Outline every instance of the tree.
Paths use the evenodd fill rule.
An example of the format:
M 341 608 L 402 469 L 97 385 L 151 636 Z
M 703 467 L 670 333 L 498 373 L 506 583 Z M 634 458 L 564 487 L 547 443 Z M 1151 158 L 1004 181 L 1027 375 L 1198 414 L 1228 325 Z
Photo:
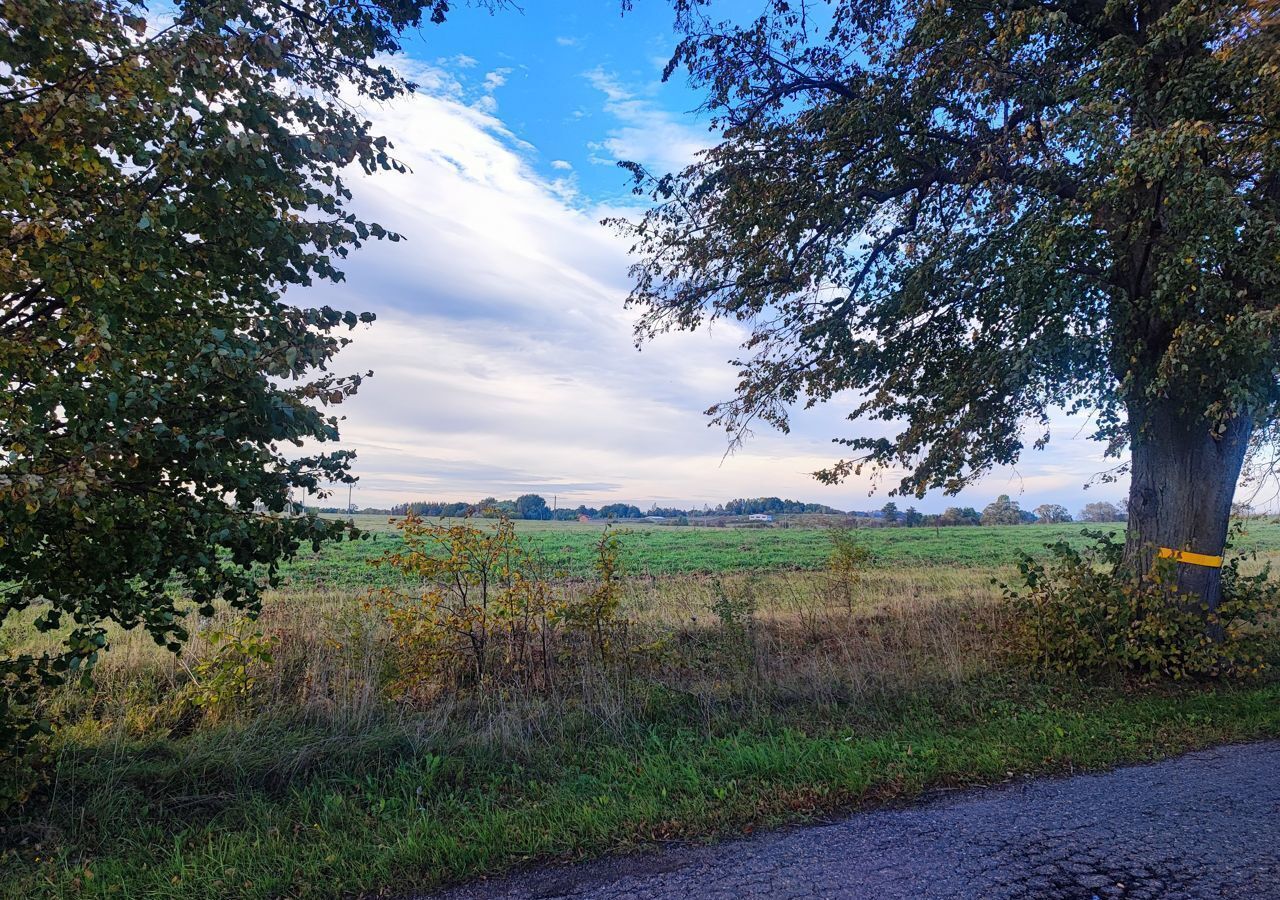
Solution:
M 914 506 L 909 506 L 903 516 L 903 522 L 906 527 L 915 527 L 919 525 L 923 522 L 923 518 L 922 514 L 918 512 Z
M 884 522 L 888 524 L 896 524 L 901 516 L 895 502 L 890 501 L 885 504 L 881 511 L 881 517 Z
M 1023 523 L 1022 512 L 1019 505 L 1016 501 L 1012 501 L 1008 495 L 1000 495 L 997 499 L 985 507 L 981 516 L 981 525 L 1014 525 Z
M 1050 524 L 1068 523 L 1072 521 L 1072 517 L 1065 507 L 1057 504 L 1042 504 L 1034 509 L 1034 515 L 1039 522 Z
M 940 517 L 940 524 L 949 526 L 968 525 L 980 525 L 980 516 L 973 507 L 948 507 Z
M 600 508 L 598 512 L 599 516 L 605 518 L 640 518 L 644 515 L 639 508 L 633 505 L 623 503 L 607 504 Z
M 1085 522 L 1095 523 L 1114 522 L 1124 521 L 1125 517 L 1123 512 L 1113 503 L 1105 501 L 1096 501 L 1086 504 L 1080 513 L 1080 519 Z
M 399 30 L 445 14 L 445 0 L 175 2 L 165 23 L 148 24 L 146 6 L 133 0 L 30 0 L 3 4 L 4 37 L 0 45 L 0 372 L 6 385 L 0 409 L 0 620 L 35 604 L 38 630 L 67 629 L 61 651 L 0 660 L 0 747 L 31 734 L 35 724 L 18 713 L 37 685 L 90 671 L 107 643 L 106 622 L 147 629 L 157 642 L 176 649 L 187 636 L 173 584 L 205 615 L 217 600 L 254 612 L 282 557 L 341 534 L 341 524 L 292 515 L 297 500 L 326 496 L 325 484 L 348 481 L 349 451 L 284 453 L 281 447 L 338 439 L 338 419 L 328 410 L 354 395 L 363 377 L 333 375 L 326 366 L 347 339 L 340 334 L 373 316 L 290 304 L 286 289 L 342 279 L 339 261 L 369 238 L 397 237 L 349 212 L 344 169 L 353 165 L 368 173 L 399 167 L 350 98 L 389 99 L 409 86 L 374 58 L 395 52 Z
M 1232 504 L 1231 519 L 1248 519 L 1256 517 L 1258 513 L 1250 503 L 1240 501 Z
M 523 519 L 533 519 L 537 520 L 550 518 L 551 512 L 544 498 L 536 494 L 525 494 L 516 498 L 515 505 L 518 516 Z
M 1276 437 L 1277 349 L 1273 324 L 1280 298 L 1280 68 L 1274 0 L 1207 0 L 1193 7 L 1164 0 L 1027 2 L 1016 0 L 881 3 L 841 0 L 823 23 L 790 0 L 775 0 L 749 25 L 714 24 L 695 0 L 679 0 L 677 23 L 683 35 L 666 72 L 685 67 L 721 140 L 681 173 L 658 178 L 629 165 L 654 206 L 638 223 L 615 221 L 639 254 L 630 302 L 641 309 L 640 337 L 723 317 L 751 326 L 735 397 L 711 409 L 736 441 L 756 418 L 786 429 L 793 406 L 856 394 L 850 418 L 900 423 L 892 434 L 841 436 L 852 453 L 818 475 L 831 483 L 858 472 L 902 471 L 897 493 L 957 492 L 991 468 L 1017 461 L 1026 443 L 1047 444 L 1052 409 L 1093 410 L 1110 454 L 1128 452 L 1131 483 L 1126 570 L 1145 574 L 1158 545 L 1216 555 L 1223 548 L 1232 493 L 1249 447 Z M 1180 563 L 1178 586 L 1215 606 L 1221 593 L 1218 569 Z

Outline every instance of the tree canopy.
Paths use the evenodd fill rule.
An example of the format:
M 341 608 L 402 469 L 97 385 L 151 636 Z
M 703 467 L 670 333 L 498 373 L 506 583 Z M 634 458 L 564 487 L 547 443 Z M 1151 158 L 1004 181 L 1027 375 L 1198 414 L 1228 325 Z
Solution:
M 1094 501 L 1085 505 L 1080 512 L 1080 519 L 1085 522 L 1099 523 L 1124 521 L 1125 515 L 1119 507 L 1108 501 Z
M 1049 524 L 1068 523 L 1072 521 L 1072 516 L 1064 506 L 1057 504 L 1041 504 L 1032 511 L 1038 521 Z
M 982 525 L 1003 525 L 1020 524 L 1023 520 L 1023 514 L 1018 503 L 1012 500 L 1008 495 L 1000 495 L 996 500 L 986 506 L 982 512 L 980 521 Z
M 824 5 L 774 1 L 751 23 L 719 22 L 705 0 L 676 0 L 682 38 L 667 71 L 685 68 L 721 140 L 681 173 L 657 177 L 630 165 L 653 208 L 638 222 L 616 222 L 638 253 L 631 302 L 641 310 L 640 337 L 727 317 L 750 327 L 735 396 L 710 411 L 737 436 L 756 418 L 786 430 L 794 407 L 852 397 L 849 419 L 892 422 L 890 433 L 837 435 L 852 453 L 819 474 L 831 482 L 859 472 L 896 473 L 898 492 L 958 491 L 989 470 L 1049 441 L 1052 411 L 1089 412 L 1111 454 L 1132 448 L 1136 540 L 1215 552 L 1225 536 L 1226 512 L 1245 451 L 1273 437 L 1277 403 L 1275 319 L 1280 288 L 1280 38 L 1275 0 L 1135 0 L 1131 2 L 992 0 L 836 0 Z
M 516 498 L 515 503 L 519 517 L 525 519 L 546 519 L 551 517 L 551 510 L 543 497 L 536 494 L 525 494 Z
M 397 168 L 387 143 L 347 98 L 387 99 L 407 89 L 406 82 L 377 59 L 398 49 L 397 33 L 425 18 L 441 21 L 449 5 L 443 0 L 176 1 L 165 15 L 132 0 L 0 0 L 0 345 L 0 369 L 7 384 L 0 407 L 0 618 L 36 604 L 35 626 L 65 638 L 61 652 L 0 661 L 0 715 L 30 696 L 32 686 L 91 668 L 107 641 L 106 622 L 145 627 L 157 641 L 176 648 L 186 635 L 173 585 L 207 614 L 216 600 L 253 610 L 278 561 L 300 547 L 339 535 L 339 526 L 289 513 L 305 495 L 323 496 L 325 483 L 348 480 L 349 452 L 314 449 L 339 437 L 335 407 L 354 394 L 364 375 L 339 376 L 326 368 L 350 329 L 373 316 L 286 302 L 286 290 L 341 279 L 340 260 L 369 238 L 397 237 L 351 213 L 346 166 L 369 172 Z M 0 743 L 33 726 L 10 717 Z

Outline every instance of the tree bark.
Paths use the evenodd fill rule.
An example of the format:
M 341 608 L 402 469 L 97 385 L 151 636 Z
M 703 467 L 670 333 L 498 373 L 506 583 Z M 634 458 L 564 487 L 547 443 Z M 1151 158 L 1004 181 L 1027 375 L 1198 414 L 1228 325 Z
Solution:
M 1215 435 L 1205 420 L 1188 418 L 1169 406 L 1147 409 L 1135 424 L 1131 418 L 1132 467 L 1125 555 L 1125 565 L 1136 577 L 1149 573 L 1160 547 L 1220 557 L 1225 547 L 1232 501 L 1252 429 L 1252 420 L 1244 414 L 1226 423 L 1225 430 Z M 1210 611 L 1216 610 L 1221 599 L 1221 568 L 1178 561 L 1176 565 L 1178 592 L 1192 602 L 1203 601 Z

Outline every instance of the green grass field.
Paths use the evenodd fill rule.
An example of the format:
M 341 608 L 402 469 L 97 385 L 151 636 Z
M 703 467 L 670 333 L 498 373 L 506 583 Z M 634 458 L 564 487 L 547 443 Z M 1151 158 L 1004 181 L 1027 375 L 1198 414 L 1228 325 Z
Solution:
M 627 532 L 623 540 L 623 561 L 629 574 L 653 576 L 751 571 L 810 570 L 824 567 L 831 552 L 831 535 L 825 527 L 723 528 L 621 523 L 613 527 Z M 1074 524 L 941 528 L 861 528 L 857 537 L 872 553 L 877 565 L 938 566 L 990 569 L 1013 564 L 1020 553 L 1043 554 L 1046 545 L 1064 540 L 1079 547 L 1089 542 L 1081 533 L 1088 529 L 1120 533 L 1119 524 L 1092 526 Z M 384 516 L 357 516 L 357 525 L 370 533 L 368 539 L 326 546 L 318 554 L 307 551 L 283 569 L 285 577 L 296 586 L 361 587 L 391 576 L 370 571 L 366 561 L 401 546 L 399 535 Z M 590 575 L 593 546 L 607 526 L 601 523 L 521 522 L 515 523 L 527 546 L 540 554 L 552 569 L 573 577 Z M 1263 554 L 1280 552 L 1280 523 L 1254 522 L 1235 541 L 1236 551 Z M 488 527 L 490 520 L 472 520 L 477 527 Z

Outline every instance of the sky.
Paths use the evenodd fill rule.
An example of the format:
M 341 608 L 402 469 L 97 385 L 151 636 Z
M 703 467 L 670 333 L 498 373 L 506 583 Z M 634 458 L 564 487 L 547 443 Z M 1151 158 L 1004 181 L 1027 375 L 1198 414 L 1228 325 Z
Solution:
M 1046 451 L 1029 451 L 1016 469 L 997 469 L 957 497 L 890 498 L 886 491 L 897 479 L 854 478 L 839 486 L 821 486 L 811 475 L 841 456 L 833 437 L 890 432 L 885 423 L 848 422 L 849 399 L 797 414 L 788 435 L 764 427 L 732 454 L 726 437 L 703 413 L 713 403 L 733 397 L 735 351 L 746 334 L 733 324 L 660 337 L 637 348 L 632 334 L 636 313 L 623 308 L 629 286 L 627 245 L 599 220 L 642 212 L 618 160 L 635 160 L 654 170 L 677 170 L 713 141 L 695 93 L 678 77 L 663 85 L 660 74 L 676 43 L 667 3 L 644 0 L 623 17 L 618 0 L 561 0 L 520 11 L 458 7 L 443 26 L 424 26 L 390 62 L 420 85 L 415 93 L 387 104 L 359 103 L 411 172 L 352 176 L 355 212 L 405 236 L 403 242 L 370 242 L 346 262 L 344 283 L 314 287 L 293 301 L 375 312 L 377 323 L 355 331 L 335 368 L 376 373 L 343 409 L 342 446 L 356 450 L 354 504 L 364 507 L 421 499 L 466 500 L 537 492 L 565 507 L 619 502 L 700 508 L 736 497 L 781 496 L 848 509 L 877 509 L 890 499 L 930 512 L 954 505 L 982 506 L 1004 492 L 1027 507 L 1058 502 L 1074 512 L 1089 500 L 1120 500 L 1125 482 L 1085 486 L 1117 461 L 1104 459 L 1084 420 L 1057 416 Z M 720 4 L 726 14 L 750 11 L 750 3 Z

